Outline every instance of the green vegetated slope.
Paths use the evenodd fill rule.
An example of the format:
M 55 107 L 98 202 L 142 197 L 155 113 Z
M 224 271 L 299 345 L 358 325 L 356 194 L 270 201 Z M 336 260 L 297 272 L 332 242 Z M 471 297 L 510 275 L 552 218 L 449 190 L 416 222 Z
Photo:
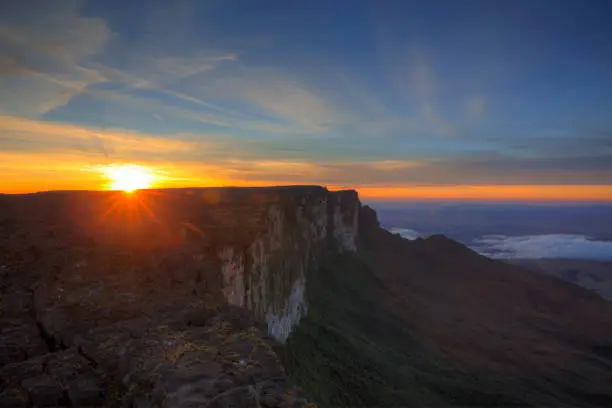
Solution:
M 540 276 L 479 256 L 463 246 L 443 237 L 409 242 L 377 229 L 368 238 L 370 245 L 362 246 L 357 254 L 331 255 L 317 272 L 310 275 L 307 284 L 308 314 L 290 337 L 285 349 L 285 364 L 291 377 L 305 390 L 311 400 L 323 407 L 422 406 L 490 407 L 529 406 L 612 406 L 612 356 L 604 352 L 612 345 L 612 307 L 595 295 L 554 278 Z
M 520 401 L 494 392 L 480 392 L 477 388 L 478 381 L 448 367 L 413 333 L 408 329 L 403 321 L 392 312 L 384 309 L 376 295 L 381 283 L 376 278 L 363 257 L 368 255 L 336 255 L 310 279 L 308 291 L 310 303 L 309 314 L 292 335 L 287 343 L 285 359 L 288 371 L 295 381 L 306 390 L 310 398 L 325 407 L 352 406 L 350 407 L 446 405 L 513 406 L 520 405 Z
M 411 339 L 398 318 L 381 309 L 371 289 L 377 282 L 365 263 L 357 255 L 338 255 L 328 261 L 308 282 L 309 313 L 289 339 L 286 349 L 286 365 L 291 376 L 322 406 L 360 406 L 387 405 L 403 401 L 411 401 L 412 392 L 404 388 L 413 382 L 413 375 L 408 367 L 413 366 L 414 355 L 407 353 Z

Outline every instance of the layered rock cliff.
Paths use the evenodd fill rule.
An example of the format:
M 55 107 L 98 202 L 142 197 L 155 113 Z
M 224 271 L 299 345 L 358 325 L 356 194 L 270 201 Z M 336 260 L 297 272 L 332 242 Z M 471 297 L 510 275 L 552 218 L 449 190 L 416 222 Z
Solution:
M 309 272 L 317 268 L 325 251 L 355 251 L 358 226 L 359 201 L 355 192 L 347 191 L 330 193 L 322 189 L 310 189 L 297 192 L 287 190 L 288 194 L 266 204 L 262 211 L 264 215 L 263 229 L 250 241 L 237 246 L 235 242 L 221 247 L 217 254 L 221 262 L 221 273 L 223 281 L 223 293 L 230 304 L 247 308 L 252 311 L 257 320 L 266 322 L 269 334 L 278 340 L 285 341 L 293 328 L 307 311 L 305 288 Z
M 146 191 L 129 194 L 118 192 L 59 192 L 0 197 L 0 406 L 207 406 L 303 406 L 306 402 L 288 380 L 274 350 L 276 341 L 284 342 L 308 310 L 304 287 L 326 253 L 355 251 L 360 203 L 355 191 L 331 192 L 319 187 L 284 187 L 258 189 L 190 189 Z

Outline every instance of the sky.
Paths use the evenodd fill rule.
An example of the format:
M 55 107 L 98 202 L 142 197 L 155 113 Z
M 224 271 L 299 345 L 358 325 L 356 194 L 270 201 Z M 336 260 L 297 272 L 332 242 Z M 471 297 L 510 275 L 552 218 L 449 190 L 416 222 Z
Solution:
M 103 185 L 102 166 L 129 163 L 153 168 L 161 187 L 235 185 L 320 184 L 335 188 L 357 188 L 362 195 L 391 198 L 468 198 L 612 200 L 612 23 L 612 2 L 595 0 L 435 1 L 317 1 L 279 1 L 189 0 L 161 1 L 27 0 L 1 3 L 0 12 L 0 192 L 11 193 L 58 189 L 96 189 Z

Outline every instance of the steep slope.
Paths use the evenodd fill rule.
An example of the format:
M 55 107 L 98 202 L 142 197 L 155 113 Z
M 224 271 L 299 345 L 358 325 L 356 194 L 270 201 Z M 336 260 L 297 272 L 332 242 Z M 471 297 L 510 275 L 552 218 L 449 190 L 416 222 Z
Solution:
M 612 305 L 590 292 L 552 277 L 540 275 L 480 256 L 463 245 L 442 236 L 434 236 L 424 240 L 406 241 L 380 228 L 373 211 L 365 206 L 360 213 L 360 254 L 336 255 L 320 271 L 317 279 L 311 278 L 307 290 L 310 301 L 309 314 L 289 340 L 286 361 L 290 372 L 315 400 L 326 406 L 409 406 L 612 406 Z
M 608 261 L 600 261 L 576 259 L 509 259 L 504 261 L 508 263 L 518 265 L 538 273 L 543 273 L 551 275 L 591 290 L 597 293 L 605 299 L 612 300 L 612 262 Z

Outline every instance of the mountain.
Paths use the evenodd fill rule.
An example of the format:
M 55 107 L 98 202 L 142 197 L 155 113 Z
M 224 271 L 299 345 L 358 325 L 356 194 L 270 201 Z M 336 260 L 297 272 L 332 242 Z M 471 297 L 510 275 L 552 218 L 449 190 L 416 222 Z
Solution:
M 602 261 L 575 259 L 507 259 L 506 262 L 524 267 L 536 272 L 548 274 L 594 291 L 605 299 L 612 300 L 612 262 L 606 261 Z
M 550 276 L 534 274 L 521 268 L 485 258 L 461 244 L 439 235 L 413 241 L 403 239 L 380 228 L 373 210 L 363 207 L 360 216 L 360 243 L 358 255 L 340 255 L 313 282 L 308 315 L 289 342 L 291 369 L 317 400 L 324 401 L 326 406 L 573 406 L 611 406 L 612 400 L 612 305 L 591 292 Z
M 612 306 L 594 293 L 561 280 L 483 257 L 460 243 L 440 235 L 409 241 L 380 228 L 375 211 L 361 204 L 355 191 L 330 192 L 322 187 L 298 187 L 149 190 L 127 194 L 119 192 L 56 192 L 0 197 L 0 406 L 258 407 L 357 406 L 612 406 Z

